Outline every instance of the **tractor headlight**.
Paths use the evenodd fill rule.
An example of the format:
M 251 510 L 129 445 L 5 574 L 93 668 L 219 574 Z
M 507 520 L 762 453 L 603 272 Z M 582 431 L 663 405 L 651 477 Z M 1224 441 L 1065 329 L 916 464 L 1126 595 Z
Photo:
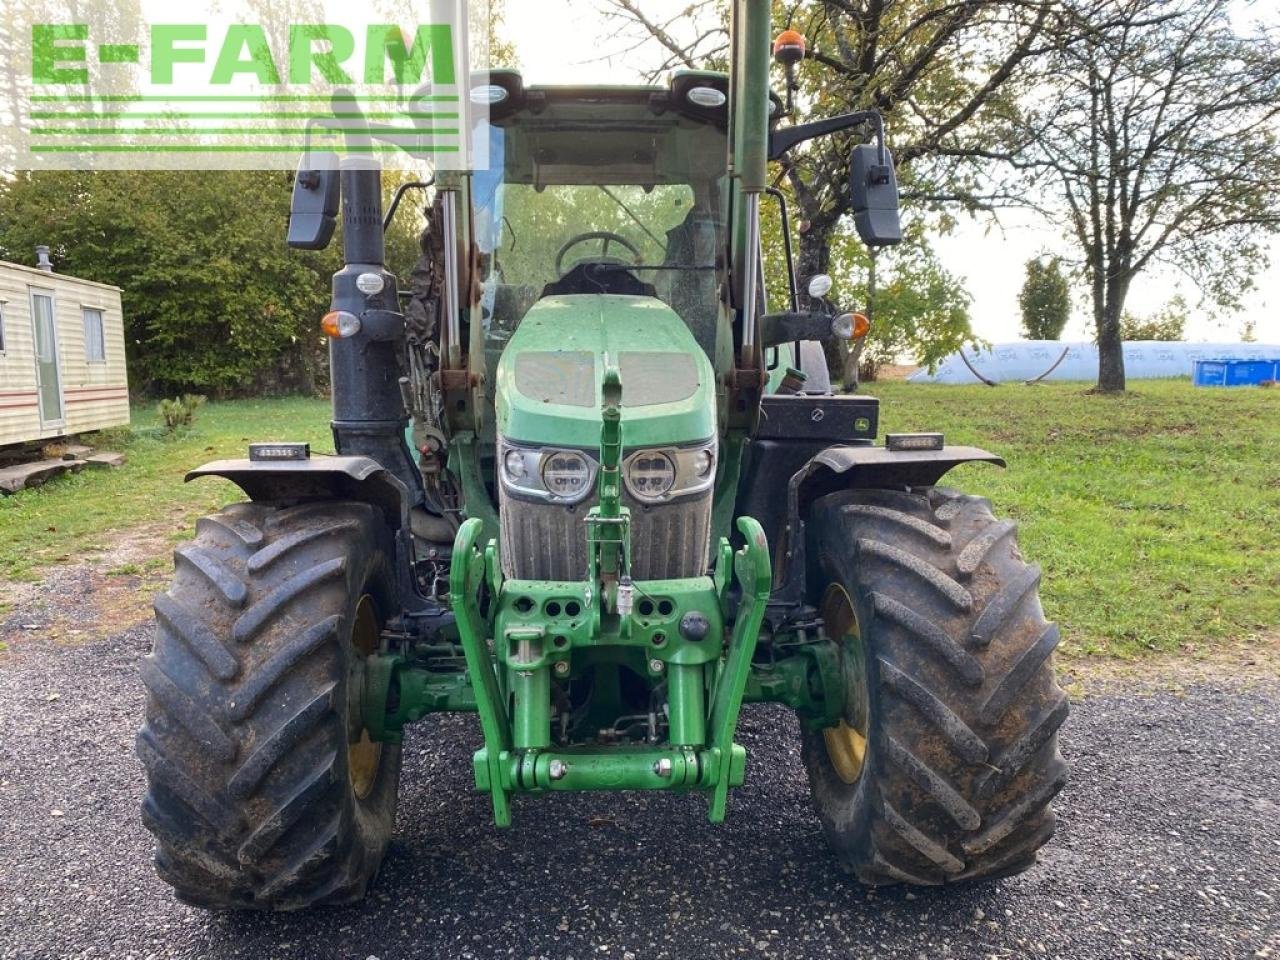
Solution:
M 585 454 L 575 450 L 539 449 L 501 444 L 499 452 L 499 474 L 502 485 L 511 492 L 562 503 L 575 503 L 584 499 L 591 493 L 597 470 L 596 462 Z
M 634 496 L 643 500 L 657 500 L 669 495 L 676 482 L 676 468 L 673 459 L 662 451 L 641 451 L 629 459 L 626 470 L 626 482 Z
M 703 491 L 709 488 L 714 480 L 716 457 L 715 443 L 697 447 L 636 450 L 624 459 L 623 479 L 628 490 L 638 501 L 653 503 Z
M 593 470 L 585 455 L 577 451 L 552 451 L 543 453 L 541 475 L 546 490 L 557 499 L 575 501 L 583 498 L 590 492 Z

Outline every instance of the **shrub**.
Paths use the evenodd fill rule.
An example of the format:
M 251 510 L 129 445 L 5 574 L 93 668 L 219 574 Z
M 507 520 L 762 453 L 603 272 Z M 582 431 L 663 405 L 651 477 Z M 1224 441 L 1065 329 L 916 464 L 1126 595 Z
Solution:
M 186 394 L 178 398 L 161 400 L 158 406 L 159 413 L 166 432 L 171 433 L 182 427 L 190 426 L 194 422 L 197 410 L 207 401 L 204 395 Z

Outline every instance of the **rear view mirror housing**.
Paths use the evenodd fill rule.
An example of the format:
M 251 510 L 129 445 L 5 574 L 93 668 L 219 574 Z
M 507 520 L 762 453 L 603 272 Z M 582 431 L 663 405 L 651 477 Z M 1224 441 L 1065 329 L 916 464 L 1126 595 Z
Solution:
M 340 184 L 337 154 L 330 153 L 312 153 L 303 156 L 295 178 L 291 203 L 287 240 L 289 246 L 298 249 L 319 250 L 327 247 L 334 233 L 339 210 Z
M 902 238 L 899 214 L 899 196 L 891 151 L 879 145 L 868 143 L 854 147 L 850 163 L 852 204 L 856 229 L 863 242 L 871 247 L 894 245 L 900 243 Z

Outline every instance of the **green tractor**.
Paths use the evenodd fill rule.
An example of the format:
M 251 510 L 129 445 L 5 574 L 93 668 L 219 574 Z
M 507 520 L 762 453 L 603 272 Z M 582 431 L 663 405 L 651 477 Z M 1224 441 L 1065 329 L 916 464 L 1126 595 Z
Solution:
M 796 711 L 814 806 L 838 862 L 866 884 L 940 884 L 1012 874 L 1030 866 L 1055 827 L 1049 803 L 1067 777 L 1055 736 L 1068 711 L 1050 661 L 1059 633 L 1041 614 L 1038 568 L 1023 561 L 1011 522 L 995 518 L 987 501 L 936 485 L 954 465 L 1000 458 L 926 433 L 878 436 L 876 399 L 831 393 L 821 344 L 866 333 L 864 320 L 827 307 L 824 278 L 772 277 L 790 296 L 789 310 L 767 313 L 760 221 L 762 203 L 786 203 L 767 181 L 768 164 L 811 138 L 858 127 L 867 133 L 849 162 L 857 230 L 871 246 L 899 240 L 896 179 L 878 116 L 865 112 L 797 126 L 770 87 L 769 2 L 735 0 L 731 73 L 681 72 L 664 87 L 526 87 L 516 72 L 485 74 L 471 94 L 489 104 L 489 165 L 466 173 L 439 173 L 430 188 L 423 256 L 403 294 L 384 264 L 384 219 L 379 169 L 364 155 L 298 173 L 288 239 L 300 249 L 327 245 L 341 214 L 345 259 L 323 327 L 331 339 L 335 456 L 313 456 L 303 443 L 253 443 L 247 459 L 212 463 L 189 474 L 231 479 L 248 498 L 198 522 L 194 541 L 177 548 L 173 586 L 156 600 L 156 646 L 142 666 L 148 705 L 136 746 L 149 780 L 142 818 L 157 840 L 155 866 L 183 901 L 213 909 L 289 909 L 359 900 L 376 874 L 394 828 L 404 729 L 433 711 L 478 714 L 474 777 L 501 828 L 545 792 L 660 789 L 704 796 L 710 821 L 725 819 L 731 788 L 749 789 L 750 758 L 734 737 L 743 704 L 781 703 Z M 789 35 L 772 52 L 793 64 L 799 39 Z

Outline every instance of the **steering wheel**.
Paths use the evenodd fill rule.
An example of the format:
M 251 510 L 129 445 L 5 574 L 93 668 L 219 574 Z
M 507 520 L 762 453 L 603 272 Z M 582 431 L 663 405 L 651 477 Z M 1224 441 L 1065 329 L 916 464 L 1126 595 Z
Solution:
M 555 263 L 556 276 L 561 277 L 565 276 L 563 265 L 567 252 L 577 244 L 593 240 L 599 240 L 603 241 L 601 254 L 601 258 L 607 258 L 609 245 L 615 242 L 629 251 L 634 256 L 634 262 L 638 263 L 642 258 L 640 249 L 624 236 L 608 231 L 593 231 L 579 234 L 569 239 L 558 252 Z

